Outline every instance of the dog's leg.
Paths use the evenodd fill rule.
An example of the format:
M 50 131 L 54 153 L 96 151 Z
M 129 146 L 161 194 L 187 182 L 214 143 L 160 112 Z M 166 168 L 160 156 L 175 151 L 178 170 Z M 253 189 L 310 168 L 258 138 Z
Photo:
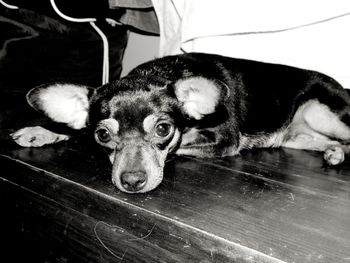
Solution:
M 305 122 L 309 127 L 315 131 L 324 135 L 331 138 L 335 138 L 337 140 L 346 141 L 350 139 L 350 127 L 342 121 L 338 115 L 330 110 L 330 108 L 326 105 L 321 103 L 316 100 L 312 100 L 303 105 L 303 118 Z M 350 117 L 350 105 L 348 105 L 349 110 L 343 109 L 344 113 Z
M 325 152 L 324 158 L 330 165 L 337 165 L 344 161 L 344 154 L 350 152 L 350 148 L 346 145 L 342 145 L 341 142 L 350 140 L 350 127 L 340 120 L 339 116 L 333 112 L 324 104 L 319 103 L 317 100 L 310 100 L 301 106 L 297 111 L 291 123 L 288 128 L 288 133 L 285 138 L 286 139 L 281 146 L 292 148 L 319 151 Z
M 228 145 L 222 143 L 222 139 L 218 138 L 218 134 L 215 130 L 211 129 L 199 129 L 193 128 L 190 129 L 182 135 L 182 139 L 181 144 L 179 148 L 176 152 L 177 155 L 185 155 L 197 157 L 202 158 L 227 155 L 227 149 L 226 149 Z M 222 144 L 222 147 L 218 145 Z
M 215 144 L 215 138 L 210 139 L 199 132 L 201 131 L 195 128 L 192 128 L 185 132 L 182 136 L 181 144 L 179 148 L 176 152 L 177 155 L 185 155 L 199 157 L 206 157 L 212 153 L 213 153 L 213 147 Z
M 61 141 L 67 140 L 71 137 L 68 135 L 56 133 L 55 133 L 40 126 L 36 126 L 34 127 L 29 127 L 23 128 L 11 134 L 11 136 L 16 143 L 24 147 L 40 147 L 47 144 L 52 144 Z
M 221 156 L 223 156 L 223 154 L 215 154 L 215 153 L 217 150 L 218 149 L 214 146 L 216 145 L 193 145 L 195 146 L 179 148 L 176 152 L 177 155 L 188 156 L 190 156 L 200 158 L 211 158 Z
M 290 148 L 307 150 L 318 151 L 324 152 L 324 158 L 328 164 L 332 165 L 336 165 L 342 163 L 345 158 L 345 153 L 349 153 L 349 147 L 345 145 L 342 145 L 339 141 L 331 140 L 327 138 L 322 139 L 318 136 L 314 137 L 312 134 L 299 134 L 288 140 L 284 142 L 282 146 L 285 147 Z

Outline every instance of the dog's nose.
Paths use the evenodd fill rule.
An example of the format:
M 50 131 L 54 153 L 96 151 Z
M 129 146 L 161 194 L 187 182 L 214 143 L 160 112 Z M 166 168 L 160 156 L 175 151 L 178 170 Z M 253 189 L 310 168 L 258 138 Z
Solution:
M 121 183 L 124 189 L 131 192 L 135 192 L 140 190 L 145 186 L 147 177 L 146 178 L 146 174 L 143 172 L 123 172 L 121 176 Z

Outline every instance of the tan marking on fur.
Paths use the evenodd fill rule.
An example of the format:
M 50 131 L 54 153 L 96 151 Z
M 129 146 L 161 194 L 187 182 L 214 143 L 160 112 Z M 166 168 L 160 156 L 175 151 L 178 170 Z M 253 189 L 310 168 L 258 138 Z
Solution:
M 101 126 L 106 127 L 113 135 L 117 135 L 119 130 L 119 123 L 116 119 L 112 118 L 107 119 L 101 120 L 97 126 L 97 128 Z
M 143 123 L 143 127 L 144 131 L 147 131 L 145 132 L 150 133 L 154 127 L 159 117 L 153 114 L 152 114 L 148 116 L 144 119 Z

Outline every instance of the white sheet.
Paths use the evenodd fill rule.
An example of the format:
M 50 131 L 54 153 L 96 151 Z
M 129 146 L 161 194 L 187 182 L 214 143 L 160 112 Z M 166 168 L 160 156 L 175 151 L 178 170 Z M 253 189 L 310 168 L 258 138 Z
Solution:
M 331 76 L 341 83 L 346 88 L 350 88 L 350 0 L 344 0 L 214 0 L 152 0 L 160 25 L 160 56 L 185 52 L 202 52 L 219 54 L 228 56 L 290 65 L 319 71 Z

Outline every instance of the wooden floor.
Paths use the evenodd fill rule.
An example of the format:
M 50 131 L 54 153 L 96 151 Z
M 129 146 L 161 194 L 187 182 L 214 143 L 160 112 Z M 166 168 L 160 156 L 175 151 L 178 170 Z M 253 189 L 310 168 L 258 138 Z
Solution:
M 4 122 L 0 138 L 0 190 L 1 196 L 3 240 L 8 240 L 2 248 L 3 252 L 9 253 L 16 263 L 23 258 L 36 260 L 31 262 L 328 262 L 350 262 L 350 160 L 337 168 L 330 168 L 324 165 L 321 154 L 317 153 L 287 149 L 273 150 L 259 150 L 245 153 L 237 157 L 201 160 L 189 158 L 173 158 L 167 163 L 165 180 L 159 188 L 148 194 L 129 195 L 119 192 L 111 185 L 110 166 L 106 156 L 85 140 L 84 136 L 53 146 L 44 147 L 39 149 L 21 148 L 10 140 L 8 134 L 13 131 L 8 122 Z M 13 127 L 22 125 L 12 119 Z

